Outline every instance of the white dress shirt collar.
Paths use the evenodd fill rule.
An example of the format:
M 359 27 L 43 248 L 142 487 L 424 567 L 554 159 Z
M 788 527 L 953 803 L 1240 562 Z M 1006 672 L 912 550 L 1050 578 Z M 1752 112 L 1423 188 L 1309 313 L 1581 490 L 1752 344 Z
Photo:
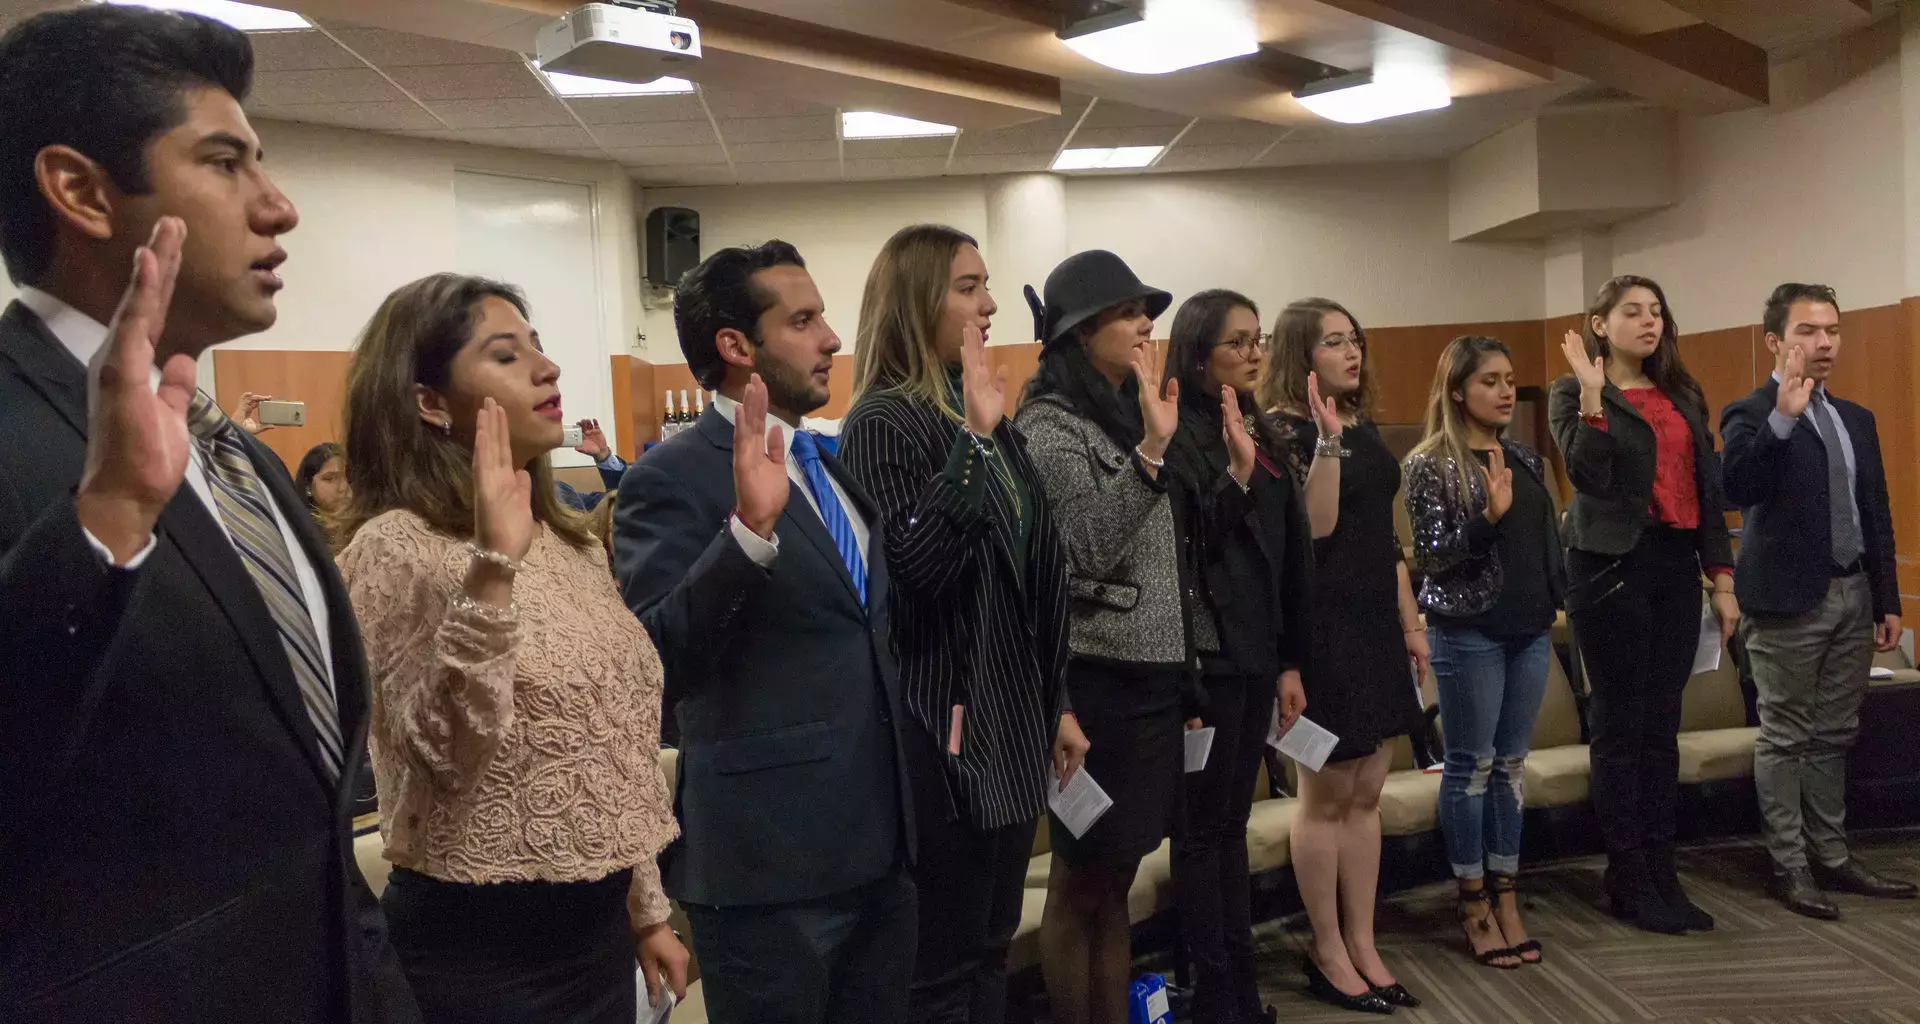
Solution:
M 20 289 L 19 301 L 39 318 L 53 335 L 83 366 L 87 365 L 105 342 L 108 334 L 108 327 L 76 309 L 64 301 L 44 291 L 30 286 Z

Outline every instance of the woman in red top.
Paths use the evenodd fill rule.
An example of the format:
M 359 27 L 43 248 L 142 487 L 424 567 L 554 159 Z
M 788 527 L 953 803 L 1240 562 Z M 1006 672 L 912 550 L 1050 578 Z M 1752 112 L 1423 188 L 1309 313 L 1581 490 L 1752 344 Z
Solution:
M 1566 605 L 1590 685 L 1592 795 L 1608 856 L 1606 885 L 1614 913 L 1646 930 L 1673 934 L 1713 928 L 1713 918 L 1685 897 L 1673 861 L 1681 700 L 1697 644 L 1702 574 L 1712 579 L 1711 605 L 1725 641 L 1738 621 L 1718 464 L 1701 388 L 1680 362 L 1675 322 L 1657 282 L 1623 275 L 1603 284 L 1585 318 L 1585 337 L 1569 330 L 1563 348 L 1573 374 L 1554 382 L 1549 403 L 1550 424 L 1575 491 L 1563 536 L 1568 547 Z

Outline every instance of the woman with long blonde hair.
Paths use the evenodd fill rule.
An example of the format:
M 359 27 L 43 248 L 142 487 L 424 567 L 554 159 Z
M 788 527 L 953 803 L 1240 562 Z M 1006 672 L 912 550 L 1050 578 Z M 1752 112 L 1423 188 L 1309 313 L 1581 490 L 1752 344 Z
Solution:
M 840 458 L 880 507 L 898 604 L 894 609 L 903 703 L 912 723 L 901 731 L 918 832 L 919 943 L 908 1017 L 917 1022 L 996 1023 L 1004 1018 L 1008 948 L 1020 918 L 1027 860 L 1052 775 L 1068 778 L 1088 749 L 1066 699 L 1067 611 L 1065 565 L 1061 539 L 1023 439 L 1007 420 L 1004 375 L 989 371 L 984 343 L 997 307 L 988 289 L 988 272 L 974 239 L 951 227 L 921 224 L 901 230 L 885 244 L 870 270 L 860 314 L 853 403 L 842 428 Z
M 1276 413 L 1274 422 L 1288 437 L 1287 467 L 1302 485 L 1315 546 L 1313 637 L 1303 685 L 1313 720 L 1341 738 L 1321 770 L 1300 769 L 1300 806 L 1290 837 L 1295 874 L 1315 937 L 1304 965 L 1313 995 L 1338 1007 L 1380 1013 L 1420 1002 L 1395 980 L 1376 950 L 1373 925 L 1380 856 L 1379 799 L 1393 758 L 1387 741 L 1411 733 L 1421 714 L 1414 680 L 1428 660 L 1428 647 L 1394 525 L 1393 505 L 1400 486 L 1400 468 L 1371 420 L 1373 386 L 1365 333 L 1347 308 L 1328 299 L 1311 298 L 1290 303 L 1277 320 L 1273 353 L 1262 376 L 1262 405 Z
M 1406 460 L 1404 496 L 1414 535 L 1414 566 L 1424 579 L 1418 599 L 1428 618 L 1428 635 L 1446 745 L 1438 816 L 1459 891 L 1459 914 L 1472 956 L 1479 964 L 1509 970 L 1542 960 L 1540 941 L 1528 938 L 1520 918 L 1515 886 L 1521 841 L 1524 764 L 1553 655 L 1548 635 L 1565 589 L 1553 506 L 1538 453 L 1502 435 L 1512 418 L 1516 398 L 1510 350 L 1497 339 L 1462 335 L 1451 342 L 1439 358 L 1427 405 L 1424 438 Z
M 403 286 L 386 299 L 363 331 L 349 365 L 344 421 L 351 496 L 339 563 L 364 638 L 374 697 L 369 743 L 378 782 L 385 854 L 395 867 L 383 898 L 392 937 L 427 1024 L 533 1022 L 631 1023 L 637 1014 L 634 968 L 637 957 L 652 991 L 668 984 L 684 996 L 687 956 L 671 929 L 654 857 L 678 832 L 657 760 L 663 674 L 654 646 L 617 592 L 597 536 L 556 498 L 547 459 L 563 432 L 558 366 L 545 355 L 518 290 L 484 279 L 442 273 Z

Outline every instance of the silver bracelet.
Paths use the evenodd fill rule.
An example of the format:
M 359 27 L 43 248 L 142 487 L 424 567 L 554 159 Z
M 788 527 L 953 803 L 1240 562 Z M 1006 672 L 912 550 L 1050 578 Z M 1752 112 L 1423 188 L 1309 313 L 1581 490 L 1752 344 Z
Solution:
M 506 608 L 480 601 L 463 590 L 456 590 L 449 601 L 449 610 L 471 617 L 491 622 L 501 622 L 519 619 L 519 610 L 517 601 L 511 600 Z
M 1315 453 L 1316 457 L 1343 458 L 1350 454 L 1342 445 L 1342 435 L 1335 434 L 1320 436 L 1316 444 Z
M 502 553 L 483 548 L 476 543 L 470 541 L 467 545 L 469 553 L 472 558 L 488 563 L 516 575 L 520 568 L 519 562 Z
M 1145 463 L 1150 467 L 1157 471 L 1164 468 L 1164 459 L 1157 459 L 1148 455 L 1144 451 L 1143 446 L 1137 446 L 1135 454 Z

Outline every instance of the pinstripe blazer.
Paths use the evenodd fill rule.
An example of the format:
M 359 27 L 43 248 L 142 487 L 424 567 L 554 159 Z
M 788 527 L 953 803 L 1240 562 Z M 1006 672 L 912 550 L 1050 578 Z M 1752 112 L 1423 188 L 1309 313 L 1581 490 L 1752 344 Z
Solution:
M 895 595 L 893 614 L 904 708 L 923 733 L 919 740 L 937 744 L 956 807 L 976 828 L 989 829 L 1036 819 L 1045 811 L 1053 737 L 1066 700 L 1063 680 L 1067 649 L 1065 562 L 1061 541 L 1022 437 L 1005 419 L 993 434 L 998 448 L 1032 497 L 1029 549 L 1024 573 L 1018 571 L 1011 509 L 998 490 L 987 486 L 990 470 L 960 427 L 921 399 L 885 391 L 866 394 L 852 407 L 842 426 L 840 458 L 853 477 L 868 491 L 881 512 Z M 952 709 L 964 705 L 962 748 L 957 758 L 946 751 Z

